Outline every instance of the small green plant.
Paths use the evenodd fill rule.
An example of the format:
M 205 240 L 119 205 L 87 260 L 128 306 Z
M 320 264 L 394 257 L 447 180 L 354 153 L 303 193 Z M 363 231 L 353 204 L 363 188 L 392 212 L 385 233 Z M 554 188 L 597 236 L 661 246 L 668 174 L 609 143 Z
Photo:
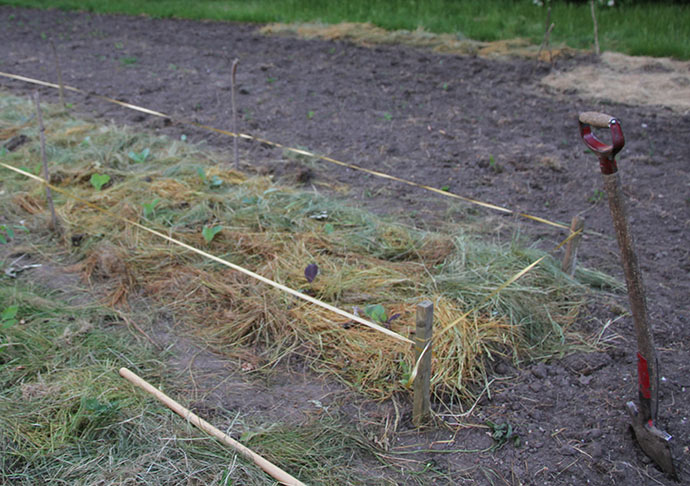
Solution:
M 15 235 L 15 229 L 20 229 L 26 232 L 29 232 L 24 226 L 18 225 L 11 226 L 4 224 L 0 224 L 0 244 L 5 244 L 10 240 L 14 239 Z
M 507 422 L 498 424 L 487 419 L 486 423 L 489 427 L 491 431 L 491 438 L 495 441 L 491 449 L 493 451 L 497 450 L 504 446 L 507 442 L 513 442 L 514 447 L 520 447 L 521 441 L 519 436 L 510 423 Z
M 592 204 L 596 204 L 602 200 L 604 198 L 605 194 L 602 190 L 598 189 L 595 189 L 594 193 L 590 196 L 588 197 L 587 201 Z
M 33 168 L 28 168 L 24 166 L 20 167 L 20 169 L 35 175 L 39 175 L 41 171 L 42 167 L 42 163 L 38 162 Z
M 202 235 L 207 244 L 210 244 L 218 233 L 222 230 L 222 226 L 216 226 L 212 227 L 204 226 L 202 230 Z
M 150 153 L 150 149 L 149 148 L 145 148 L 140 152 L 129 151 L 128 156 L 133 162 L 138 163 L 144 163 L 147 159 L 148 158 Z
M 152 217 L 151 216 L 155 215 L 155 207 L 158 203 L 160 200 L 157 198 L 152 201 L 148 203 L 143 203 L 142 205 L 144 212 L 144 217 L 148 219 Z
M 133 65 L 137 63 L 138 62 L 138 58 L 131 56 L 126 57 L 120 58 L 120 63 L 125 66 Z
M 267 77 L 266 81 L 268 84 L 272 84 L 277 81 L 277 78 L 272 77 L 268 76 L 270 77 Z
M 399 362 L 401 370 L 401 378 L 399 382 L 407 386 L 410 382 L 412 370 L 409 364 L 405 360 L 400 360 Z
M 209 187 L 214 188 L 218 188 L 222 186 L 223 182 L 223 180 L 217 175 L 213 175 L 209 181 L 208 182 Z
M 384 306 L 380 304 L 374 304 L 368 305 L 364 308 L 364 313 L 373 321 L 377 323 L 381 324 L 387 328 L 390 328 L 391 322 L 400 317 L 400 313 L 393 314 L 392 316 L 388 317 L 386 312 Z
M 115 46 L 116 49 L 122 49 L 124 48 L 124 44 L 121 42 L 115 42 L 114 46 Z
M 443 83 L 442 87 L 443 91 L 448 91 L 449 86 L 448 83 Z
M 17 322 L 16 316 L 18 312 L 18 305 L 13 305 L 5 308 L 0 315 L 0 329 L 6 329 L 16 324 Z
M 91 175 L 90 181 L 91 185 L 97 190 L 101 190 L 103 186 L 107 184 L 110 180 L 110 176 L 107 174 L 101 174 L 95 173 Z
M 446 185 L 442 187 L 441 188 L 442 191 L 449 192 L 450 190 L 450 186 Z
M 327 223 L 324 227 L 324 233 L 328 235 L 332 234 L 333 233 L 335 229 L 333 224 L 331 223 Z M 689 200 L 690 202 L 690 199 Z
M 313 119 L 313 118 L 315 114 L 315 112 L 310 110 L 309 112 L 308 110 L 307 117 L 309 120 Z
M 384 112 L 383 118 L 387 121 L 392 121 L 393 115 L 391 113 L 387 112 L 385 114 Z

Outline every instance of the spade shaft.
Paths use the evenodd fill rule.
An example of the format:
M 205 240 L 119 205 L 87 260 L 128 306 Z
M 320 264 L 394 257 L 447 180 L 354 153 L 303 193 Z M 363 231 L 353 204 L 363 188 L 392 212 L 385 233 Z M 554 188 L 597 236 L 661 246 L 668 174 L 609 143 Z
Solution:
M 638 390 L 639 411 L 633 401 L 626 404 L 632 420 L 632 426 L 639 444 L 646 454 L 652 458 L 660 468 L 672 476 L 675 475 L 670 446 L 671 436 L 656 427 L 658 404 L 659 374 L 659 366 L 648 316 L 645 293 L 633 239 L 629 226 L 618 169 L 615 157 L 625 143 L 620 123 L 616 118 L 600 113 L 586 112 L 579 115 L 580 133 L 587 147 L 598 156 L 605 189 L 620 251 L 635 330 L 637 346 Z M 612 144 L 602 143 L 592 132 L 592 127 L 610 129 Z

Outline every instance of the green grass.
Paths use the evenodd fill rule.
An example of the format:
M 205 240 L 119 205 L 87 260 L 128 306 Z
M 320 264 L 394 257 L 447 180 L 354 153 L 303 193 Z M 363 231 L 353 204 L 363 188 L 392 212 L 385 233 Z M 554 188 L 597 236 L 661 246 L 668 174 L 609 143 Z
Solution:
M 135 1 L 57 0 L 49 3 L 51 7 L 113 13 L 146 14 L 156 17 L 173 17 L 253 22 L 370 22 L 383 28 L 413 30 L 421 27 L 431 32 L 442 33 L 454 33 L 463 38 L 485 41 L 523 37 L 540 44 L 544 31 L 545 9 L 534 6 L 530 0 L 489 0 L 481 2 L 474 1 L 440 0 L 415 1 L 403 0 L 372 1 L 362 0 L 343 2 L 304 0 L 205 1 L 189 2 L 178 0 Z M 665 2 L 628 2 L 618 8 L 597 7 L 601 47 L 605 50 L 613 50 L 635 55 L 670 56 L 682 59 L 690 59 L 690 9 L 681 3 Z M 552 37 L 554 43 L 564 43 L 571 47 L 589 49 L 593 45 L 592 24 L 588 2 L 579 3 L 553 2 L 552 20 L 556 25 Z M 0 0 L 0 4 L 46 8 L 46 2 L 39 0 Z
M 6 276 L 0 287 L 0 310 L 14 304 L 19 307 L 17 324 L 0 331 L 0 484 L 28 485 L 49 483 L 66 484 L 140 484 L 144 485 L 221 484 L 269 485 L 274 483 L 263 472 L 194 428 L 119 377 L 117 369 L 122 366 L 129 367 L 172 395 L 184 396 L 175 386 L 165 370 L 161 355 L 138 343 L 111 310 L 97 306 L 74 306 L 65 299 L 66 295 L 24 282 L 10 284 Z M 369 453 L 371 448 L 356 431 L 331 417 L 313 420 L 305 424 L 264 424 L 221 409 L 212 419 L 219 424 L 232 424 L 232 435 L 246 434 L 249 446 L 310 484 L 361 484 L 348 466 L 352 456 Z

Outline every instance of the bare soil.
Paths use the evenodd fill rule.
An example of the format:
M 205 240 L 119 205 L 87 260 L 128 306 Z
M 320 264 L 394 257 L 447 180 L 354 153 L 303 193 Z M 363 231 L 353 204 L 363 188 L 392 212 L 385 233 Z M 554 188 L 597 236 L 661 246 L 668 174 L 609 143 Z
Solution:
M 586 54 L 557 60 L 554 67 L 522 59 L 499 60 L 443 54 L 404 46 L 362 46 L 344 42 L 261 35 L 256 25 L 151 19 L 0 7 L 0 71 L 56 82 L 54 61 L 48 39 L 55 40 L 65 84 L 221 128 L 230 128 L 230 62 L 240 58 L 238 77 L 241 131 L 439 188 L 446 186 L 455 193 L 568 223 L 575 214 L 585 215 L 587 228 L 605 236 L 586 235 L 579 262 L 623 278 L 596 158 L 584 150 L 577 131 L 578 111 L 605 111 L 620 119 L 628 142 L 618 159 L 646 290 L 663 375 L 658 425 L 672 434 L 681 484 L 690 484 L 689 460 L 690 414 L 688 273 L 690 269 L 690 180 L 687 157 L 690 152 L 690 116 L 667 107 L 589 97 L 572 89 L 561 90 L 541 84 L 547 74 L 579 68 L 597 69 L 598 61 Z M 405 484 L 408 472 L 427 462 L 453 479 L 448 483 L 580 485 L 673 484 L 640 451 L 629 432 L 624 403 L 636 397 L 635 340 L 624 294 L 591 302 L 589 315 L 578 325 L 583 333 L 597 333 L 610 318 L 607 336 L 618 336 L 611 347 L 599 353 L 580 353 L 517 369 L 505 362 L 494 367 L 499 379 L 466 422 L 477 425 L 487 419 L 515 424 L 523 441 L 520 449 L 508 444 L 493 453 L 425 452 L 404 456 L 394 480 Z M 492 444 L 485 427 L 440 427 L 415 432 L 411 426 L 409 397 L 398 397 L 396 403 L 373 404 L 296 366 L 295 381 L 261 384 L 269 399 L 260 412 L 291 421 L 319 411 L 317 404 L 341 410 L 348 416 L 362 420 L 391 457 L 411 443 L 428 450 L 482 449 Z M 350 202 L 428 226 L 462 213 L 449 211 L 447 200 L 417 189 L 325 163 L 312 164 L 306 177 L 304 165 L 265 145 L 241 141 L 242 163 L 298 183 L 346 190 Z M 198 141 L 202 140 L 232 156 L 232 139 L 129 111 L 96 98 L 67 95 L 79 113 Z M 216 404 L 245 413 L 257 413 L 257 385 L 212 387 L 209 381 L 206 408 Z M 174 336 L 174 327 L 148 330 L 161 341 L 179 340 L 179 369 L 197 369 L 200 376 L 228 365 L 207 354 L 191 363 L 192 343 Z M 547 248 L 564 238 L 565 232 L 524 221 L 521 229 Z M 0 87 L 17 94 L 31 93 L 36 86 L 0 77 Z M 45 98 L 57 101 L 57 91 L 42 87 Z

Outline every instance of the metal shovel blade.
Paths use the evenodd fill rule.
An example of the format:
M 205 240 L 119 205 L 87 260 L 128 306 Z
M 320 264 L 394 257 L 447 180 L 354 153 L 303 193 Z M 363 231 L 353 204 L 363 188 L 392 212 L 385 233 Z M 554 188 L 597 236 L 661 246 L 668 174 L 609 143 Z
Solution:
M 634 402 L 628 401 L 626 406 L 631 418 L 631 426 L 638 443 L 643 451 L 666 473 L 673 478 L 677 479 L 676 472 L 674 466 L 670 443 L 672 436 L 656 427 L 651 420 L 645 422 L 642 416 L 638 411 L 637 407 Z

